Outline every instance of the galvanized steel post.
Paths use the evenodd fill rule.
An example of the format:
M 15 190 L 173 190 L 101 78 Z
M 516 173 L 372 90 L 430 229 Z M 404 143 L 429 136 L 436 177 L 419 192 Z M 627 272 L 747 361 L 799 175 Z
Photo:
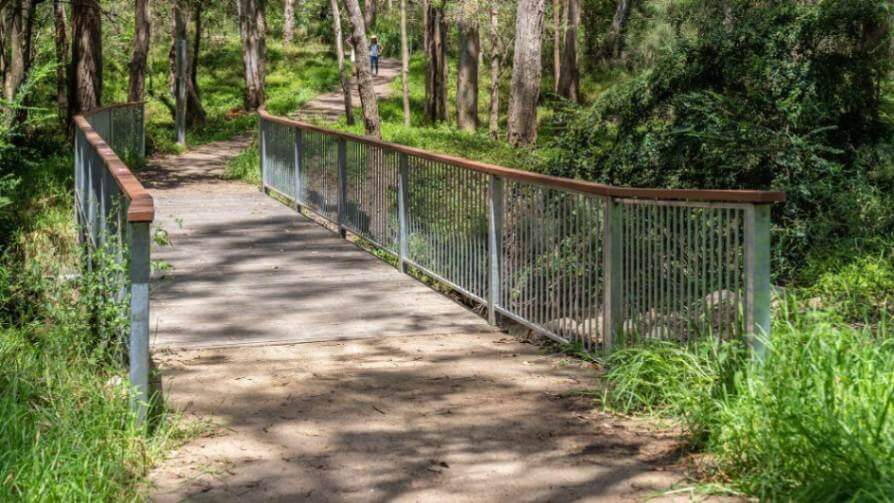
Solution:
M 604 271 L 603 282 L 603 305 L 601 334 L 603 351 L 608 352 L 612 349 L 619 322 L 623 323 L 619 315 L 622 306 L 621 291 L 622 257 L 623 248 L 622 243 L 623 236 L 622 232 L 620 203 L 607 196 L 604 200 L 603 237 L 603 265 Z
M 184 147 L 186 143 L 186 115 L 187 99 L 186 76 L 186 39 L 178 39 L 175 59 L 176 83 L 176 101 L 175 118 L 177 133 L 177 143 Z
M 132 407 L 136 413 L 138 422 L 143 423 L 146 417 L 150 397 L 149 380 L 149 297 L 150 253 L 149 222 L 129 223 L 130 277 L 131 290 L 130 309 L 130 325 L 129 348 L 130 380 L 135 392 L 131 400 Z
M 301 192 L 302 188 L 301 179 L 301 164 L 302 142 L 301 128 L 294 128 L 295 137 L 294 144 L 294 156 L 293 160 L 294 170 L 294 186 L 295 194 L 294 198 L 296 210 L 300 212 L 301 202 Z
M 338 196 L 337 207 L 338 213 L 337 220 L 340 237 L 346 238 L 346 230 L 345 226 L 347 194 L 346 165 L 346 142 L 342 137 L 338 141 Z
M 745 278 L 745 329 L 751 349 L 758 359 L 763 359 L 766 349 L 764 341 L 769 340 L 771 327 L 771 285 L 770 262 L 770 204 L 752 204 L 745 211 L 745 262 L 744 266 Z
M 261 191 L 267 193 L 268 182 L 267 178 L 268 174 L 268 170 L 266 168 L 267 154 L 266 149 L 265 126 L 264 128 L 265 121 L 261 118 L 258 124 L 259 132 L 260 154 L 261 184 Z
M 408 190 L 409 192 L 409 166 L 407 154 L 399 153 L 399 160 L 398 189 L 398 213 L 399 235 L 399 263 L 401 271 L 407 273 L 407 263 L 409 251 L 408 235 L 407 228 L 407 213 L 409 204 Z
M 497 307 L 500 302 L 501 296 L 502 240 L 504 207 L 503 206 L 503 179 L 491 174 L 488 193 L 488 295 L 487 299 L 488 307 L 488 322 L 492 325 L 497 325 Z

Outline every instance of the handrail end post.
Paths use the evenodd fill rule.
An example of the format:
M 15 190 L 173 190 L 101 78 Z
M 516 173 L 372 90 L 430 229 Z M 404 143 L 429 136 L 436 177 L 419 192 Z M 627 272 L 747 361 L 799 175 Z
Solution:
M 149 377 L 150 364 L 149 347 L 149 307 L 150 249 L 149 222 L 129 223 L 130 277 L 131 288 L 130 311 L 129 355 L 130 370 L 129 377 L 134 390 L 131 403 L 139 424 L 143 424 L 146 418 L 150 398 Z
M 766 352 L 766 342 L 769 341 L 771 328 L 771 243 L 771 204 L 753 204 L 746 209 L 745 234 L 745 331 L 749 346 L 754 356 L 759 360 L 763 360 Z
M 622 300 L 621 292 L 622 244 L 623 237 L 622 232 L 620 203 L 611 197 L 604 198 L 603 239 L 603 316 L 601 329 L 602 341 L 602 351 L 609 354 L 616 342 L 617 330 L 619 325 Z

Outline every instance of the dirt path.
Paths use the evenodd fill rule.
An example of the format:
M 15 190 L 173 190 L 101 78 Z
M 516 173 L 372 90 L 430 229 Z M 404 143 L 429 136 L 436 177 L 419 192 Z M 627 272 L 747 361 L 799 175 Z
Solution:
M 594 410 L 592 400 L 579 394 L 593 385 L 594 370 L 577 361 L 543 353 L 538 347 L 507 336 L 453 335 L 411 337 L 203 351 L 168 351 L 156 356 L 164 375 L 165 392 L 176 406 L 218 424 L 214 432 L 183 447 L 151 476 L 155 501 L 598 501 L 645 500 L 681 478 L 672 468 L 677 456 L 675 437 L 611 418 Z
M 308 103 L 292 116 L 298 119 L 307 121 L 328 122 L 335 122 L 344 115 L 344 100 L 342 92 L 334 92 L 321 95 Z M 380 59 L 379 75 L 374 77 L 374 86 L 377 97 L 381 100 L 390 97 L 392 90 L 392 82 L 399 76 L 401 66 L 399 61 L 394 59 Z M 352 80 L 352 103 L 354 107 L 360 107 L 360 98 L 358 93 L 356 79 Z
M 220 179 L 226 162 L 247 145 L 248 137 L 207 145 L 187 154 L 156 159 L 140 175 L 155 196 L 160 220 L 166 222 L 174 246 L 152 252 L 174 266 L 153 279 L 154 360 L 159 368 L 164 396 L 176 408 L 215 425 L 211 432 L 182 446 L 150 474 L 149 498 L 158 501 L 605 501 L 646 499 L 680 481 L 677 436 L 601 414 L 586 393 L 596 382 L 592 366 L 483 327 L 480 318 L 406 278 L 380 262 L 372 269 L 369 255 L 336 238 L 247 185 Z M 275 339 L 289 344 L 264 345 L 257 342 Z

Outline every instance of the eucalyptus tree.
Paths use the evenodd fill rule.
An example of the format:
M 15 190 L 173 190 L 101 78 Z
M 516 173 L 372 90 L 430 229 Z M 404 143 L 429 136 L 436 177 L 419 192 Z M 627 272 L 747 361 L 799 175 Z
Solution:
M 515 146 L 532 144 L 536 139 L 537 133 L 537 106 L 540 92 L 541 76 L 541 53 L 544 10 L 544 0 L 518 0 L 516 16 L 516 35 L 508 117 L 508 141 Z
M 352 26 L 353 35 L 352 40 L 356 53 L 356 66 L 359 92 L 365 130 L 366 134 L 381 140 L 380 120 L 377 101 L 371 72 L 368 40 L 366 34 L 366 27 L 363 13 L 357 0 L 344 0 Z

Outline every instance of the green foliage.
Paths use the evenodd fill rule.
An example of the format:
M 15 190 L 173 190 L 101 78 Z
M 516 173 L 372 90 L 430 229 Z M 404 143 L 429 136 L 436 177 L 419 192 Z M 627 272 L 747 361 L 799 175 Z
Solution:
M 891 128 L 882 120 L 879 88 L 890 70 L 889 14 L 884 3 L 874 0 L 763 2 L 744 0 L 716 3 L 676 1 L 650 3 L 654 17 L 631 58 L 638 69 L 632 78 L 608 90 L 589 111 L 568 110 L 559 116 L 555 127 L 562 131 L 553 144 L 554 157 L 545 169 L 550 173 L 622 185 L 669 187 L 778 189 L 787 192 L 788 203 L 775 209 L 778 272 L 789 277 L 815 244 L 857 233 L 890 233 L 894 228 L 890 199 L 882 196 L 894 188 L 891 151 L 886 145 Z M 872 215 L 861 210 L 866 206 L 880 208 Z
M 605 402 L 623 412 L 639 411 L 656 412 L 682 417 L 697 442 L 713 455 L 717 479 L 728 480 L 734 487 L 765 499 L 786 499 L 835 501 L 853 499 L 880 501 L 888 499 L 894 490 L 894 342 L 883 327 L 856 329 L 833 321 L 824 313 L 814 312 L 775 322 L 767 356 L 763 363 L 750 359 L 737 343 L 700 342 L 689 348 L 661 342 L 620 351 L 607 360 Z
M 260 158 L 260 154 L 256 138 L 248 148 L 244 150 L 238 155 L 227 163 L 225 174 L 226 178 L 242 180 L 251 184 L 260 186 L 261 181 Z

